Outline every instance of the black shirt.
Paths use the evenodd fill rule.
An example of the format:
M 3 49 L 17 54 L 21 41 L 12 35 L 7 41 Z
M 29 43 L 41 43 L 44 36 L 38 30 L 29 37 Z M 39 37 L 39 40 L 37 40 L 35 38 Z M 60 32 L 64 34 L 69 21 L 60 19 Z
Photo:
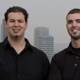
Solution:
M 49 78 L 48 80 L 80 80 L 80 48 L 74 48 L 70 42 L 70 45 L 65 49 L 54 55 L 51 61 L 50 71 Z
M 46 80 L 48 75 L 49 66 L 49 62 L 45 54 L 40 50 L 36 48 L 31 45 L 30 44 L 27 39 L 25 39 L 26 43 L 26 46 L 22 52 L 18 55 L 14 49 L 14 48 L 11 47 L 7 39 L 5 39 L 3 43 L 0 44 L 0 80 Z

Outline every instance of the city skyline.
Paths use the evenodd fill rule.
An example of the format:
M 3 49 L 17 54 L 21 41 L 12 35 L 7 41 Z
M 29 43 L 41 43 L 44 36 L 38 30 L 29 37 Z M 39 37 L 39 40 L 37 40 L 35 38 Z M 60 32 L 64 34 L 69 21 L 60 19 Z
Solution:
M 38 48 L 45 52 L 48 57 L 48 58 L 50 61 L 53 55 L 53 38 L 49 33 L 49 29 L 45 27 L 37 27 L 36 29 L 35 27 L 34 34 L 34 45 Z

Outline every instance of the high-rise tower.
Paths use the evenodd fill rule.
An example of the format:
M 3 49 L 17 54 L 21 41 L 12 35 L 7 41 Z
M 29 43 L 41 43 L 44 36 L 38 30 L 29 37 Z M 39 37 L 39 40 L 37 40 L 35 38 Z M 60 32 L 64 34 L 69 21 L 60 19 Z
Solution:
M 35 33 L 34 37 L 35 35 L 34 39 L 34 43 L 36 47 L 44 51 L 47 55 L 50 61 L 51 59 L 51 58 L 53 55 L 53 37 L 49 35 L 49 29 L 45 27 L 39 27 L 35 29 Z

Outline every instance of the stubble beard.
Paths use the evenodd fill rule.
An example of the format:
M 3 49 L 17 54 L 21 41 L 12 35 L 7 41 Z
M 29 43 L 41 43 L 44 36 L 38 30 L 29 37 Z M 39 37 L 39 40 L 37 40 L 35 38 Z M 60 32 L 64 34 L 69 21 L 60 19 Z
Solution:
M 76 30 L 73 31 L 75 32 L 69 33 L 72 39 L 77 40 L 79 40 L 80 38 L 80 31 L 76 32 L 78 31 Z

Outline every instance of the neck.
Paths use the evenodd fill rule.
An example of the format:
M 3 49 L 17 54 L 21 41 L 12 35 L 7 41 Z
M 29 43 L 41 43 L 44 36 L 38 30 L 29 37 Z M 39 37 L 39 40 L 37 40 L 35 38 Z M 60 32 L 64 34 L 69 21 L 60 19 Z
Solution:
M 25 42 L 25 38 L 24 37 L 22 38 L 17 38 L 19 37 L 13 38 L 8 37 L 8 40 L 11 46 L 16 50 L 17 54 L 19 54 L 24 48 L 26 43 Z
M 72 46 L 75 48 L 80 48 L 80 39 L 78 40 L 72 40 Z
M 13 37 L 8 37 L 8 42 L 9 40 L 10 44 L 16 45 L 20 45 L 20 44 L 25 42 L 25 38 L 23 37 L 15 37 L 11 38 Z

